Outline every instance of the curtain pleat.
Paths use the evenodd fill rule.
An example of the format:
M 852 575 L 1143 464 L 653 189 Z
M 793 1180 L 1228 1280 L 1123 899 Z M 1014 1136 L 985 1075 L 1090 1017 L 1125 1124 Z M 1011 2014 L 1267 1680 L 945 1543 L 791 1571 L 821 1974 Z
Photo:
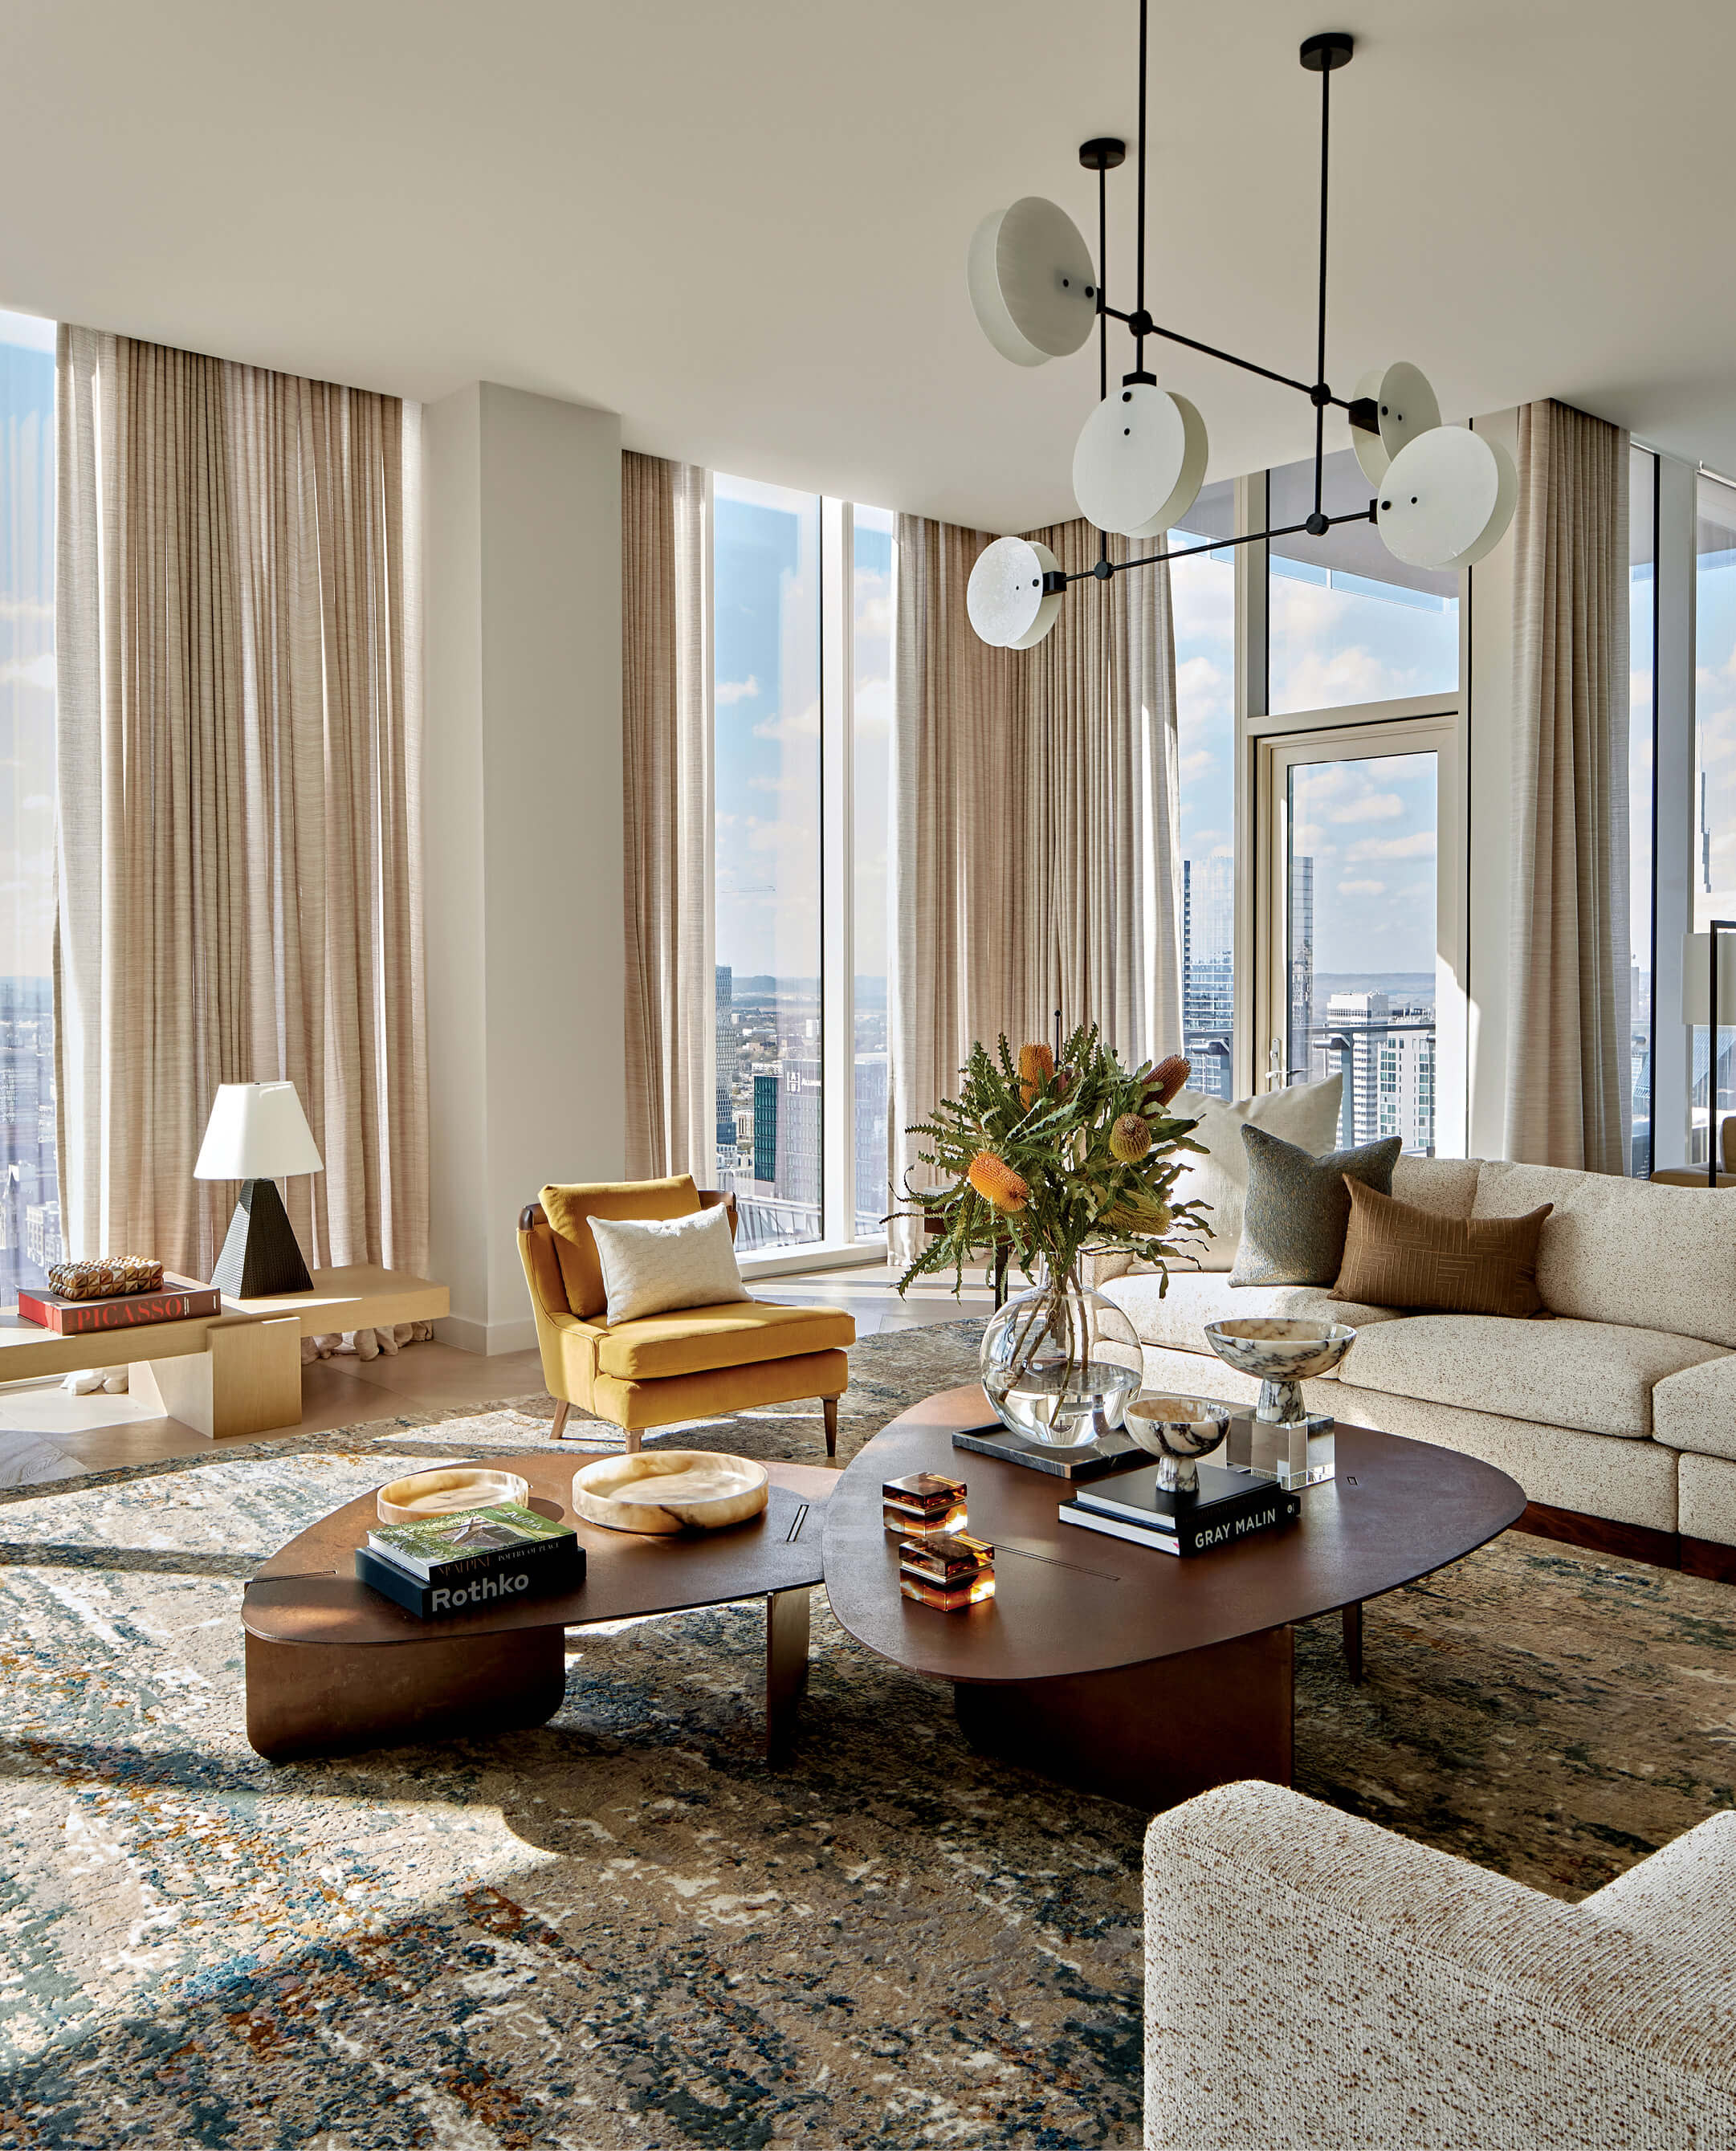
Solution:
M 893 1184 L 923 1177 L 908 1128 L 951 1090 L 972 1042 L 1050 1037 L 1057 1006 L 1065 1028 L 1092 1020 L 1130 1062 L 1180 1049 L 1180 883 L 1173 640 L 1167 568 L 1161 567 L 1071 590 L 1054 630 L 1031 652 L 989 649 L 970 630 L 964 599 L 970 569 L 989 536 L 908 515 L 898 519 L 891 876 L 896 947 L 891 1004 L 889 1138 Z M 1034 533 L 1072 574 L 1096 559 L 1098 533 L 1080 520 Z M 893 1253 L 907 1260 L 919 1243 L 911 1220 L 893 1225 Z M 1111 540 L 1113 559 L 1127 558 L 1126 541 Z
M 628 1172 L 640 1178 L 688 1171 L 704 1186 L 714 1180 L 716 1111 L 714 1035 L 716 981 L 711 896 L 712 743 L 706 478 L 702 469 L 630 452 L 623 455 L 623 700 Z
M 1551 401 L 1521 407 L 1516 565 L 1513 764 L 1513 880 L 1505 1148 L 1513 1160 L 1617 1173 L 1628 1171 L 1631 1152 L 1627 783 L 1628 661 L 1627 569 L 1628 437 L 1623 430 Z
M 316 1265 L 371 1262 L 418 1271 L 426 1267 L 428 1221 L 428 1116 L 412 611 L 407 582 L 415 512 L 414 433 L 398 401 L 75 328 L 60 331 L 57 741 L 61 763 L 56 973 L 63 1234 L 71 1253 L 147 1253 L 191 1275 L 208 1275 L 235 1197 L 232 1187 L 193 1181 L 192 1167 L 217 1083 L 288 1078 L 300 1094 L 326 1169 L 286 1183 L 290 1214 Z

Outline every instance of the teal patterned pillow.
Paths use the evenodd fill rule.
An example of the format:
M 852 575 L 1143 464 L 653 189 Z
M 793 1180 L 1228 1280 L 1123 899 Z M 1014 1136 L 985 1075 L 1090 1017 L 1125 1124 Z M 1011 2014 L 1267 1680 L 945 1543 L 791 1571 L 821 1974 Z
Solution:
M 1399 1136 L 1319 1156 L 1251 1124 L 1241 1131 L 1249 1166 L 1241 1242 L 1229 1282 L 1231 1285 L 1330 1284 L 1336 1279 L 1344 1255 L 1350 1207 L 1346 1177 L 1354 1178 L 1384 1195 L 1389 1194 L 1393 1170 L 1403 1145 Z

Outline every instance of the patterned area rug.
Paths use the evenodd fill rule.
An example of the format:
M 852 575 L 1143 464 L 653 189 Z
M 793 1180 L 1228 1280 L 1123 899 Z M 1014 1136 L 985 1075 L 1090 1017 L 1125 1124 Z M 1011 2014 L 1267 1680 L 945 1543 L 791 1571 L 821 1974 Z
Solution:
M 426 2146 L 462 2151 L 687 2151 L 687 2147 L 1133 2147 L 1140 2142 L 1140 1814 L 976 1759 L 960 1742 L 944 1693 L 863 1653 L 817 1607 L 812 1680 L 792 1766 L 770 1774 L 756 1753 L 762 1621 L 745 1607 L 573 1633 L 566 1706 L 550 1726 L 514 1738 L 272 1769 L 242 1734 L 240 1579 L 296 1530 L 410 1462 L 531 1446 L 548 1432 L 543 1399 L 74 1480 L 0 1498 L 0 2148 L 176 2143 L 306 2151 Z M 1736 1594 L 1722 1587 L 1513 1536 L 1368 1612 L 1366 1686 L 1344 1680 L 1334 1622 L 1300 1638 L 1298 1751 L 1301 1789 L 1563 1895 L 1577 1896 L 1716 1809 L 1736 1804 Z M 975 1323 L 871 1337 L 856 1348 L 842 1445 L 847 1454 L 906 1403 L 971 1375 Z M 680 1433 L 680 1440 L 810 1460 L 822 1450 L 817 1414 L 789 1410 Z

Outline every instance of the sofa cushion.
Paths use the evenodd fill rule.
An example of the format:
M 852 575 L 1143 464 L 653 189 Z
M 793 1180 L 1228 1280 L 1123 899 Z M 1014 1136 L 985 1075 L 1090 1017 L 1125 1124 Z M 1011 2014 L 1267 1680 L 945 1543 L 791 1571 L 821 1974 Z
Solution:
M 1435 1215 L 1465 1219 L 1473 1212 L 1480 1162 L 1474 1159 L 1434 1157 L 1402 1153 L 1394 1164 L 1390 1192 L 1394 1198 Z
M 1337 1138 L 1343 1077 L 1335 1075 L 1318 1083 L 1297 1085 L 1231 1104 L 1183 1089 L 1169 1107 L 1173 1115 L 1197 1121 L 1191 1140 L 1205 1146 L 1207 1155 L 1178 1152 L 1183 1169 L 1172 1190 L 1173 1201 L 1200 1201 L 1211 1206 L 1207 1246 L 1195 1252 L 1202 1268 L 1227 1271 L 1232 1267 L 1242 1232 L 1248 1166 L 1241 1134 L 1244 1126 L 1258 1126 L 1315 1154 L 1330 1148 Z
M 1708 1360 L 1665 1379 L 1654 1389 L 1652 1430 L 1655 1440 L 1670 1448 L 1736 1460 L 1736 1354 Z
M 1357 1387 L 1570 1429 L 1638 1440 L 1651 1433 L 1652 1385 L 1668 1376 L 1723 1354 L 1699 1339 L 1650 1330 L 1570 1319 L 1546 1322 L 1478 1315 L 1415 1315 L 1369 1327 L 1359 1336 L 1346 1375 Z
M 1548 1205 L 1518 1218 L 1451 1217 L 1396 1200 L 1347 1177 L 1350 1214 L 1339 1275 L 1331 1288 L 1333 1297 L 1419 1311 L 1529 1317 L 1542 1307 L 1535 1278 L 1538 1243 Z
M 790 1306 L 748 1300 L 642 1318 L 597 1331 L 597 1362 L 600 1373 L 622 1379 L 644 1380 L 691 1374 L 848 1346 L 854 1341 L 854 1322 L 850 1315 L 833 1308 Z
M 1736 1347 L 1736 1204 L 1726 1192 L 1668 1187 L 1613 1176 L 1507 1162 L 1484 1162 L 1480 1167 L 1475 1216 L 1520 1215 L 1547 1202 L 1555 1206 L 1539 1245 L 1538 1285 L 1546 1308 L 1586 1320 L 1654 1329 Z
M 1232 1276 L 1237 1286 L 1294 1283 L 1331 1286 L 1341 1266 L 1349 1215 L 1349 1181 L 1358 1180 L 1386 1194 L 1402 1142 L 1397 1136 L 1318 1156 L 1262 1129 L 1250 1126 L 1243 1131 L 1249 1166 L 1243 1235 Z
M 1322 1323 L 1379 1323 L 1403 1319 L 1398 1310 L 1333 1302 L 1324 1288 L 1313 1286 L 1233 1287 L 1223 1272 L 1171 1272 L 1167 1295 L 1161 1295 L 1162 1276 L 1141 1273 L 1111 1279 L 1098 1288 L 1127 1314 L 1143 1345 L 1197 1353 L 1215 1360 L 1203 1334 L 1207 1323 L 1232 1317 L 1268 1318 L 1319 1318 Z
M 1637 1864 L 1581 1902 L 1580 1911 L 1693 1961 L 1702 1980 L 1736 1981 L 1736 1814 L 1724 1813 L 1710 1817 Z

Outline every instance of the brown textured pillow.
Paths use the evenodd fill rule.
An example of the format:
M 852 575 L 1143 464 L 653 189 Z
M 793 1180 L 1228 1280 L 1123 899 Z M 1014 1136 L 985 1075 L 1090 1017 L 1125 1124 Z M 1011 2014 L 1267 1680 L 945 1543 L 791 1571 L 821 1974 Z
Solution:
M 1543 1309 L 1536 1277 L 1541 1230 L 1553 1207 L 1551 1203 L 1520 1217 L 1455 1218 L 1421 1210 L 1347 1178 L 1351 1208 L 1342 1265 L 1329 1296 L 1340 1300 L 1422 1312 L 1531 1317 Z

